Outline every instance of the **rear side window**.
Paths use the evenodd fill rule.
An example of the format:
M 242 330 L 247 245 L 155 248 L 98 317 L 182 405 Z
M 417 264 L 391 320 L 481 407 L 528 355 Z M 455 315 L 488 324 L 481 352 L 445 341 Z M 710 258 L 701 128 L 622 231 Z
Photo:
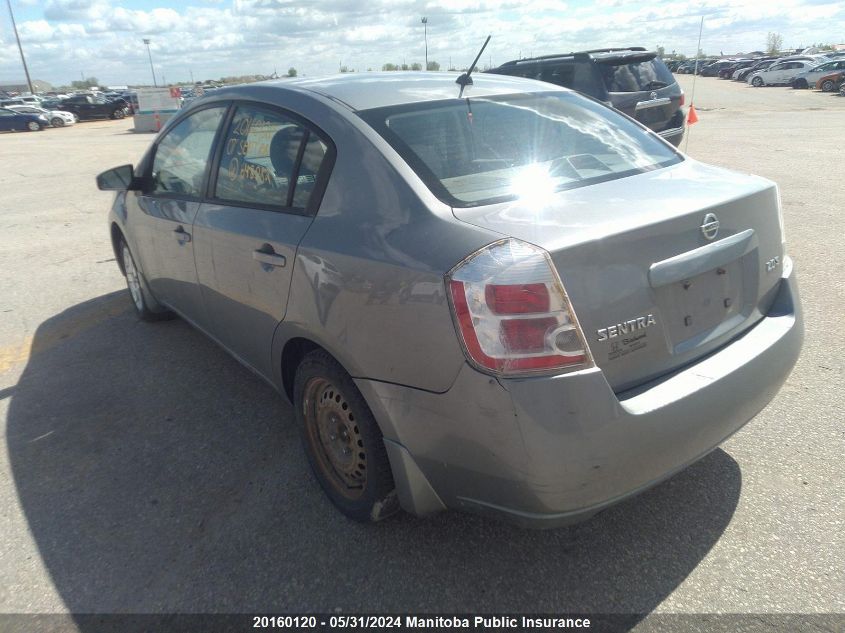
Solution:
M 223 141 L 222 155 L 218 172 L 214 197 L 224 201 L 261 206 L 306 208 L 314 188 L 320 168 L 328 148 L 314 132 L 281 113 L 246 105 L 239 106 Z
M 550 192 L 616 179 L 673 164 L 682 160 L 678 154 L 625 117 L 576 93 L 554 92 L 409 104 L 358 113 L 391 144 L 439 198 L 451 206 L 467 207 L 512 199 L 540 190 Z
M 598 66 L 608 92 L 635 92 L 656 90 L 674 84 L 675 80 L 672 74 L 660 59 L 654 59 L 638 61 L 631 63 L 618 63 L 599 61 Z

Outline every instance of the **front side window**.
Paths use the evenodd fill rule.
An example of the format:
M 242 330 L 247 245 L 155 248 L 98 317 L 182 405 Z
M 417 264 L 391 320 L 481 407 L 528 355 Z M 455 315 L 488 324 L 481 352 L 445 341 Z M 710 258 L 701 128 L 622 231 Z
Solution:
M 224 106 L 203 109 L 188 116 L 167 132 L 158 144 L 153 162 L 152 177 L 152 193 L 167 194 L 197 198 L 201 197 L 204 178 L 216 132 L 225 111 Z
M 215 198 L 230 202 L 261 206 L 306 208 L 316 182 L 318 173 L 328 148 L 316 134 L 286 115 L 253 106 L 245 105 L 238 107 L 224 140 L 221 159 L 216 181 Z
M 675 151 L 622 115 L 574 93 L 554 92 L 409 104 L 365 111 L 358 114 L 390 143 L 440 199 L 453 206 L 474 206 L 517 198 L 540 189 L 548 192 L 579 187 L 636 174 L 674 164 L 683 160 Z

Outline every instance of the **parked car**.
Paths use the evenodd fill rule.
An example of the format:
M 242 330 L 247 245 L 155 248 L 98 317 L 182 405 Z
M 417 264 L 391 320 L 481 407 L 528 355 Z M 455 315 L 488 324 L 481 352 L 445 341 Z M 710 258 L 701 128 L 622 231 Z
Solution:
M 701 69 L 700 74 L 703 77 L 714 77 L 718 76 L 720 71 L 735 64 L 735 60 L 720 60 L 707 65 Z
M 0 131 L 38 131 L 42 130 L 49 125 L 47 118 L 43 115 L 30 114 L 17 112 L 7 108 L 0 108 Z
M 804 70 L 795 75 L 792 81 L 792 87 L 799 89 L 805 89 L 815 85 L 820 78 L 831 73 L 839 71 L 845 71 L 845 59 L 840 59 L 826 62 Z M 833 89 L 831 85 L 828 90 L 829 91 Z
M 756 71 L 748 75 L 747 82 L 756 87 L 760 87 L 768 85 L 789 85 L 797 74 L 815 65 L 812 61 L 794 61 L 779 61 L 765 69 Z
M 680 144 L 684 131 L 684 114 L 681 108 L 684 103 L 684 94 L 674 77 L 657 55 L 640 47 L 601 49 L 558 55 L 551 55 L 510 61 L 486 72 L 537 79 L 576 90 L 609 104 L 639 121 L 676 146 Z
M 759 70 L 764 70 L 777 61 L 776 58 L 768 58 L 766 59 L 759 60 L 753 64 L 745 68 L 739 69 L 733 73 L 732 78 L 733 80 L 742 81 L 746 81 L 748 75 Z
M 318 482 L 341 511 L 357 521 L 376 521 L 401 507 L 419 516 L 454 507 L 546 527 L 581 519 L 654 485 L 699 459 L 739 429 L 773 397 L 799 356 L 803 327 L 793 266 L 784 249 L 780 197 L 773 182 L 696 162 L 610 107 L 551 83 L 480 73 L 463 90 L 455 73 L 357 73 L 320 79 L 283 80 L 222 88 L 178 112 L 165 126 L 137 166 L 120 166 L 97 177 L 100 189 L 117 190 L 108 219 L 112 243 L 135 310 L 142 319 L 157 320 L 170 311 L 183 316 L 290 398 L 303 445 Z
M 845 71 L 838 71 L 820 77 L 816 82 L 815 87 L 825 92 L 837 92 L 845 79 Z
M 103 118 L 122 119 L 128 114 L 128 105 L 124 99 L 113 100 L 88 94 L 81 95 L 75 95 L 62 101 L 57 109 L 74 113 L 81 120 Z
M 11 105 L 6 108 L 21 113 L 43 115 L 49 121 L 51 126 L 56 127 L 63 127 L 67 125 L 73 125 L 77 120 L 76 116 L 72 113 L 59 110 L 49 110 L 39 107 L 31 105 Z
M 719 70 L 718 75 L 719 79 L 731 79 L 735 72 L 743 68 L 749 67 L 755 64 L 757 60 L 740 60 L 742 61 L 737 61 Z

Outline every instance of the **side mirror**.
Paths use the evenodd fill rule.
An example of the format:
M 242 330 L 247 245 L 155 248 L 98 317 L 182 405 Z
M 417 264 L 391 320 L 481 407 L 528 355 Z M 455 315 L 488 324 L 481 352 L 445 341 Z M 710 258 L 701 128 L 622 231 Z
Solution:
M 96 177 L 97 185 L 100 190 L 107 191 L 124 191 L 137 188 L 137 184 L 134 175 L 134 170 L 132 165 L 123 165 L 103 172 Z

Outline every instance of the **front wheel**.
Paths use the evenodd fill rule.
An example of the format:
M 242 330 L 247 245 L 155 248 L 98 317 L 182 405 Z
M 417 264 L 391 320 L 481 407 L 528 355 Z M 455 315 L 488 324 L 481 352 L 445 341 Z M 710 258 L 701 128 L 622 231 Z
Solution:
M 158 321 L 173 318 L 174 314 L 159 304 L 152 296 L 147 287 L 145 279 L 136 264 L 128 245 L 125 240 L 121 240 L 119 250 L 129 293 L 137 316 L 144 321 Z
M 763 86 L 764 83 L 761 77 L 754 77 L 751 83 L 755 87 L 759 87 Z
M 793 85 L 794 89 L 805 89 L 809 88 L 807 81 L 803 79 L 798 79 L 800 80 L 795 81 Z
M 112 116 L 113 119 L 122 119 L 126 116 L 123 109 L 117 109 L 113 111 Z
M 28 130 L 33 132 L 41 130 L 42 128 L 40 124 L 34 121 L 30 121 L 27 125 Z
M 51 121 L 51 125 L 54 127 L 62 127 L 66 124 L 65 123 L 63 119 L 59 117 L 54 117 Z
M 297 369 L 294 385 L 294 405 L 296 409 L 296 420 L 310 465 L 321 487 L 338 509 L 351 519 L 361 522 L 373 522 L 387 517 L 400 510 L 382 434 L 369 408 L 348 373 L 324 350 L 318 349 L 307 354 Z
M 821 90 L 825 92 L 831 92 L 835 89 L 835 85 L 834 81 L 830 80 L 827 80 L 823 82 L 821 86 Z

